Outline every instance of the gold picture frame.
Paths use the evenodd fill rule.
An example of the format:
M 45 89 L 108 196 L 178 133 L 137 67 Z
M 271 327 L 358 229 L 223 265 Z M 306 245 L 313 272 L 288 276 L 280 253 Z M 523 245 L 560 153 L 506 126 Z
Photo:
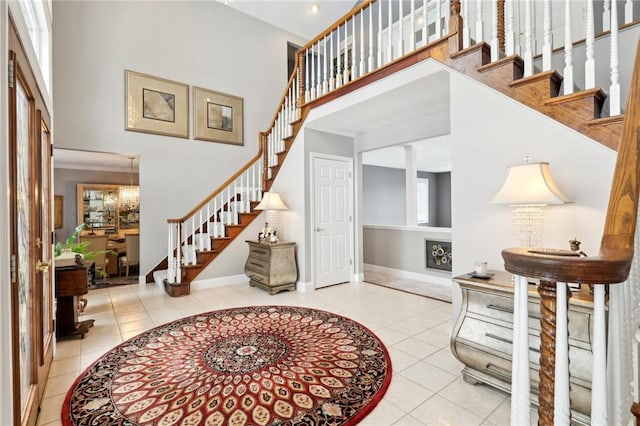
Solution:
M 63 228 L 63 195 L 54 195 L 54 228 L 59 229 Z
M 218 142 L 237 145 L 243 145 L 243 98 L 194 86 L 193 91 L 194 131 L 194 139 L 201 140 Z
M 144 74 L 129 70 L 125 70 L 125 110 L 126 130 L 184 138 L 189 138 L 189 86 L 186 84 Z

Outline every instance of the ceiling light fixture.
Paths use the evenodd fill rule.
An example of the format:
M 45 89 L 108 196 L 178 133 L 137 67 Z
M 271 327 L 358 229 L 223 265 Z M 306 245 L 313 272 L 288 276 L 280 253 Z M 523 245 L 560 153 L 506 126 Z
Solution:
M 126 186 L 121 186 L 119 190 L 119 200 L 120 210 L 128 211 L 137 210 L 139 209 L 139 185 L 133 185 L 133 162 L 136 157 L 129 157 L 130 161 L 130 185 Z
M 317 14 L 319 10 L 319 5 L 316 3 L 315 3 L 311 5 L 311 9 L 312 13 Z

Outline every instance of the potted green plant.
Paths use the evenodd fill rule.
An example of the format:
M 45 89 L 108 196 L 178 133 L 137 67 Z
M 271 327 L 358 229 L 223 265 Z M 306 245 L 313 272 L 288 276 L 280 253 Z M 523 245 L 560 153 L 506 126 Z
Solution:
M 80 233 L 86 228 L 86 223 L 81 223 L 75 228 L 73 233 L 64 242 L 57 242 L 54 246 L 54 255 L 58 264 L 57 266 L 69 266 L 76 263 L 76 255 L 80 255 L 83 260 L 92 260 L 102 253 L 111 254 L 115 254 L 115 252 L 111 250 L 87 251 L 92 242 L 88 241 L 80 242 L 79 237 Z M 105 278 L 108 274 L 103 270 L 98 270 L 97 272 L 101 278 Z

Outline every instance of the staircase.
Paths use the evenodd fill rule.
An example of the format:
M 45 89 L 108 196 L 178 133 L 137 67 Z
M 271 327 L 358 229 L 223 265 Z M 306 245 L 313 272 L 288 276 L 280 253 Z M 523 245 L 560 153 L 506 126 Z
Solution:
M 359 3 L 352 11 L 298 51 L 294 70 L 267 131 L 260 133 L 259 152 L 233 176 L 182 218 L 168 220 L 169 227 L 167 257 L 147 274 L 147 282 L 153 282 L 155 274 L 167 279 L 165 286 L 170 295 L 189 294 L 189 284 L 260 214 L 255 209 L 265 191 L 270 189 L 309 111 L 314 108 L 429 58 L 436 60 L 534 109 L 612 149 L 617 149 L 622 127 L 623 114 L 601 117 L 606 96 L 603 90 L 595 87 L 573 92 L 573 83 L 567 91 L 557 70 L 539 71 L 533 57 L 527 49 L 526 34 L 521 41 L 523 56 L 517 55 L 508 35 L 517 32 L 509 18 L 513 11 L 502 11 L 502 20 L 498 7 L 532 7 L 528 4 L 496 1 L 493 10 L 495 19 L 490 16 L 490 11 L 476 10 L 476 17 L 469 13 L 469 1 L 462 3 L 462 16 L 455 11 L 460 9 L 459 1 L 452 1 L 453 16 L 445 8 L 448 2 L 442 0 L 416 5 L 416 0 L 411 1 L 411 11 L 403 10 L 403 2 L 387 2 L 384 11 L 382 1 L 368 0 Z M 493 20 L 494 28 L 471 32 L 468 22 L 478 23 Z M 611 38 L 617 38 L 618 25 L 612 25 Z M 617 22 L 617 16 L 611 16 L 611 22 Z M 542 57 L 542 63 L 551 61 Z

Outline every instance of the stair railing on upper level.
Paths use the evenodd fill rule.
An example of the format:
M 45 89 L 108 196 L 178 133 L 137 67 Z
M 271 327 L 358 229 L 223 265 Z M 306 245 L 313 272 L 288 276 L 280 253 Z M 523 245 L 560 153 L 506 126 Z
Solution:
M 486 41 L 491 45 L 491 61 L 496 62 L 506 56 L 521 55 L 524 61 L 524 76 L 528 77 L 539 71 L 551 71 L 553 63 L 562 62 L 564 82 L 563 95 L 573 94 L 576 86 L 586 89 L 594 88 L 597 82 L 608 82 L 604 87 L 609 89 L 611 116 L 620 114 L 620 79 L 618 33 L 621 27 L 632 21 L 634 3 L 626 2 L 624 15 L 619 14 L 616 2 L 605 1 L 601 19 L 595 19 L 594 1 L 586 1 L 586 19 L 582 19 L 582 10 L 571 11 L 572 0 L 553 1 L 504 1 L 468 0 L 395 1 L 370 0 L 362 2 L 352 11 L 299 50 L 299 62 L 302 66 L 300 94 L 305 95 L 301 105 L 314 101 L 443 37 L 449 33 L 450 7 L 461 9 L 462 25 L 460 29 L 462 48 Z M 609 56 L 595 58 L 595 34 L 605 34 L 609 33 Z M 586 39 L 586 58 L 583 64 L 578 64 L 573 54 L 573 45 Z M 554 39 L 556 46 L 562 46 L 563 58 L 557 58 L 554 49 Z M 595 70 L 604 70 L 606 75 L 597 75 Z
M 446 40 L 451 33 L 463 46 L 489 38 L 484 33 L 491 34 L 492 54 L 496 61 L 503 55 L 502 49 L 506 49 L 506 55 L 522 52 L 526 61 L 541 61 L 548 63 L 547 59 L 536 59 L 537 51 L 531 50 L 536 46 L 544 46 L 544 52 L 549 52 L 548 31 L 538 38 L 540 28 L 565 28 L 558 22 L 550 22 L 550 14 L 545 12 L 543 25 L 535 23 L 533 17 L 537 15 L 531 1 L 518 2 L 511 0 L 483 1 L 419 0 L 403 1 L 365 0 L 298 51 L 295 66 L 270 125 L 261 135 L 260 152 L 236 174 L 182 218 L 169 219 L 168 247 L 169 283 L 180 282 L 182 265 L 196 264 L 195 249 L 207 250 L 212 246 L 206 242 L 211 237 L 223 235 L 224 229 L 221 223 L 237 220 L 238 201 L 246 201 L 246 195 L 236 191 L 247 191 L 258 201 L 262 191 L 268 190 L 294 135 L 294 125 L 300 122 L 313 104 L 330 99 L 333 94 L 350 87 L 357 87 L 357 82 L 374 73 L 383 73 L 404 58 Z M 611 65 L 617 62 L 617 25 L 611 25 Z M 616 8 L 611 4 L 610 22 L 618 22 Z M 530 16 L 529 25 L 516 26 L 523 16 Z M 577 11 L 568 14 L 567 23 L 582 13 Z M 549 0 L 545 0 L 544 5 L 547 12 Z M 462 4 L 462 18 L 457 14 Z M 450 11 L 454 11 L 454 19 L 450 19 Z M 536 66 L 526 65 L 533 72 Z M 493 25 L 485 25 L 485 21 L 491 21 Z M 612 80 L 618 74 L 611 72 Z M 566 39 L 575 41 L 572 35 Z
M 627 425 L 633 399 L 631 385 L 633 373 L 632 347 L 636 345 L 635 335 L 640 324 L 639 245 L 635 244 L 639 237 L 637 224 L 640 183 L 640 43 L 638 43 L 635 64 L 604 230 L 599 255 L 591 257 L 570 256 L 571 252 L 540 249 L 517 248 L 503 250 L 505 268 L 516 275 L 514 303 L 514 333 L 511 419 L 513 424 L 529 424 L 530 403 L 528 311 L 528 277 L 539 279 L 540 309 L 540 356 L 539 425 L 569 424 L 571 418 L 570 407 L 568 327 L 567 306 L 571 292 L 566 283 L 577 283 L 594 286 L 594 314 L 592 344 L 593 350 L 591 416 L 591 423 L 595 425 Z M 605 285 L 609 285 L 609 295 L 607 300 Z M 605 312 L 608 306 L 608 331 Z

